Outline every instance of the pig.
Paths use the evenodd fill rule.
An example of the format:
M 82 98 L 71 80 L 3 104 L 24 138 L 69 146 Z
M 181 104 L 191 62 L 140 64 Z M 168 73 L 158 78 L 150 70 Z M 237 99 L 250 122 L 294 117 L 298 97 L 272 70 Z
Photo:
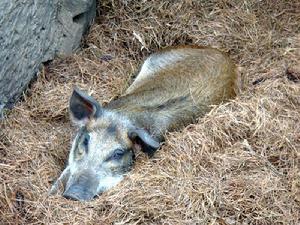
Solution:
M 103 106 L 92 97 L 77 88 L 74 89 L 69 103 L 70 118 L 79 129 L 73 143 L 69 155 L 67 166 L 50 190 L 50 194 L 55 194 L 62 185 L 64 189 L 63 196 L 68 199 L 83 201 L 88 201 L 117 185 L 131 169 L 135 160 L 135 152 L 141 150 L 151 157 L 160 147 L 166 132 L 180 129 L 192 123 L 198 118 L 203 116 L 210 110 L 212 105 L 216 105 L 236 96 L 237 68 L 226 54 L 214 48 L 198 46 L 178 46 L 176 47 L 169 47 L 150 55 L 144 62 L 135 80 L 123 95 Z

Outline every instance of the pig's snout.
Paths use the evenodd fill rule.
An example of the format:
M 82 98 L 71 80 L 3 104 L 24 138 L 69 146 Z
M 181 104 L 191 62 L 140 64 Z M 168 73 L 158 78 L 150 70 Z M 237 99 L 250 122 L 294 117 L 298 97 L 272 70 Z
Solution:
M 92 199 L 97 195 L 97 191 L 98 183 L 95 174 L 88 172 L 90 173 L 84 173 L 74 179 L 70 179 L 68 187 L 63 194 L 64 197 L 68 199 L 80 201 L 88 201 Z
M 90 191 L 86 188 L 78 185 L 73 185 L 67 190 L 63 193 L 63 197 L 64 197 L 71 200 L 84 201 L 88 201 L 92 199 L 97 194 Z

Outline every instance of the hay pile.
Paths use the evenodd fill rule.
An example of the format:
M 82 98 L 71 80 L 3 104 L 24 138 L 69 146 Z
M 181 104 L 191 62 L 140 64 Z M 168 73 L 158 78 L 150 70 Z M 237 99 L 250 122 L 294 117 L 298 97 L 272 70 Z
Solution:
M 1 124 L 0 137 L 0 224 L 212 224 L 229 225 L 236 224 L 300 224 L 300 94 L 299 69 L 290 66 L 299 64 L 300 52 L 300 4 L 298 0 L 281 1 L 277 0 L 253 1 L 225 0 L 221 1 L 211 0 L 160 1 L 102 0 L 99 5 L 99 15 L 83 45 L 83 50 L 72 57 L 56 60 L 42 70 L 38 79 L 24 96 L 24 100 L 8 115 L 8 119 Z M 105 103 L 125 90 L 132 80 L 132 76 L 145 56 L 159 48 L 172 45 L 192 43 L 217 47 L 228 52 L 241 69 L 241 73 L 244 78 L 244 89 L 237 98 L 225 104 L 216 107 L 196 124 L 188 126 L 181 132 L 168 133 L 166 143 L 153 159 L 148 159 L 142 154 L 138 154 L 136 167 L 121 184 L 92 202 L 82 203 L 67 200 L 59 196 L 47 197 L 49 187 L 63 169 L 74 131 L 68 119 L 67 104 L 73 85 L 89 90 L 98 100 Z

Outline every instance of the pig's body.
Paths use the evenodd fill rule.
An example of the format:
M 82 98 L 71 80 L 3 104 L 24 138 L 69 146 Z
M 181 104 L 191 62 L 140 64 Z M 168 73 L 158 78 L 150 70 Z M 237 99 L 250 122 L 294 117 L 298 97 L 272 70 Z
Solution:
M 83 201 L 92 199 L 93 197 L 114 186 L 122 180 L 125 173 L 129 171 L 134 161 L 134 150 L 141 149 L 151 155 L 159 148 L 165 132 L 175 130 L 191 123 L 197 118 L 207 113 L 212 105 L 219 104 L 235 95 L 236 70 L 234 65 L 227 55 L 217 50 L 210 48 L 185 46 L 181 47 L 169 48 L 152 55 L 145 61 L 137 77 L 124 95 L 103 107 L 94 99 L 83 92 L 75 89 L 70 101 L 70 113 L 72 119 L 80 128 L 72 146 L 69 157 L 68 165 L 52 188 L 50 192 L 55 194 L 60 182 L 65 186 L 64 197 Z
M 165 131 L 171 131 L 182 127 L 192 122 L 198 117 L 202 116 L 209 111 L 211 105 L 215 105 L 220 103 L 224 100 L 231 98 L 235 95 L 235 87 L 236 75 L 235 66 L 229 58 L 223 53 L 215 49 L 209 48 L 182 46 L 184 47 L 170 48 L 151 55 L 144 63 L 140 71 L 132 85 L 128 89 L 125 95 L 109 103 L 106 108 L 113 111 L 117 111 L 129 118 L 134 123 L 138 126 L 145 128 L 152 134 L 161 140 Z

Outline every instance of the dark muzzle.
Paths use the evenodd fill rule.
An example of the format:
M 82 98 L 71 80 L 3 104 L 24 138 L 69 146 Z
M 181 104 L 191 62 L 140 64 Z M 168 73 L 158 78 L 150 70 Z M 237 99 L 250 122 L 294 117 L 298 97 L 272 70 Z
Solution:
M 68 183 L 68 187 L 63 194 L 64 197 L 68 199 L 82 201 L 88 201 L 94 198 L 97 194 L 97 190 L 98 184 L 96 176 L 88 171 L 83 171 L 80 175 L 74 178 L 71 178 Z

